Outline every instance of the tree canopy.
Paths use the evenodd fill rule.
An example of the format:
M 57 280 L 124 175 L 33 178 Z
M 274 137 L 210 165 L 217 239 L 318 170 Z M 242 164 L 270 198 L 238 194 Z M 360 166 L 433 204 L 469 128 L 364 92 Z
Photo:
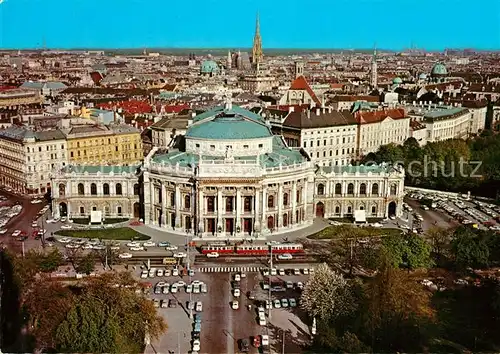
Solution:
M 142 352 L 142 348 L 147 331 L 151 338 L 158 338 L 166 329 L 166 325 L 162 317 L 158 316 L 153 304 L 142 295 L 135 292 L 137 285 L 128 272 L 116 274 L 106 274 L 86 280 L 75 287 L 64 286 L 57 282 L 40 279 L 35 286 L 26 303 L 28 311 L 31 315 L 34 332 L 39 347 L 64 352 L 121 353 L 133 353 Z
M 384 238 L 382 242 L 383 246 L 386 250 L 393 267 L 405 267 L 409 269 L 425 268 L 432 265 L 431 255 L 431 246 L 421 237 L 412 233 L 410 233 L 403 235 L 390 235 Z

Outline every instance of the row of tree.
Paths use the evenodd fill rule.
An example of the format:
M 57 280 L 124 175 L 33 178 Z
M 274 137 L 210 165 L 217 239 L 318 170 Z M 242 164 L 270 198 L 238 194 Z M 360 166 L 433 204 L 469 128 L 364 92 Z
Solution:
M 18 307 L 20 316 L 27 319 L 22 325 L 30 329 L 35 349 L 46 351 L 67 352 L 118 353 L 132 353 L 143 352 L 146 335 L 152 338 L 158 338 L 166 329 L 166 324 L 163 318 L 158 315 L 153 303 L 143 295 L 141 284 L 134 280 L 129 273 L 109 273 L 94 277 L 90 277 L 78 282 L 62 282 L 47 275 L 65 262 L 64 257 L 57 249 L 45 254 L 34 251 L 28 252 L 24 258 L 18 255 L 8 254 L 4 256 L 8 261 L 3 264 L 4 271 L 9 268 L 6 284 L 17 298 L 10 298 L 10 304 Z M 77 258 L 75 266 L 88 273 L 94 270 L 95 254 Z M 10 305 L 3 303 L 2 307 Z
M 331 241 L 329 249 L 332 255 L 316 271 L 304 288 L 301 299 L 301 307 L 318 321 L 318 333 L 311 348 L 315 352 L 379 352 L 462 351 L 466 349 L 496 351 L 500 350 L 500 341 L 494 334 L 500 327 L 500 287 L 497 280 L 484 280 L 481 287 L 472 286 L 441 291 L 433 293 L 417 281 L 422 277 L 411 270 L 431 267 L 442 264 L 449 266 L 447 273 L 456 271 L 464 273 L 468 267 L 485 267 L 500 261 L 500 240 L 495 232 L 478 230 L 470 227 L 459 227 L 455 229 L 432 229 L 423 237 L 412 234 L 392 234 L 382 238 L 379 242 L 357 243 L 359 234 L 365 236 L 366 230 L 347 227 L 339 232 L 340 240 Z M 362 267 L 376 270 L 373 277 L 355 278 L 351 276 L 353 267 Z M 350 267 L 351 273 L 347 271 L 348 280 L 330 267 L 338 267 L 339 263 Z M 442 270 L 437 269 L 432 271 L 441 274 Z
M 465 193 L 469 191 L 489 197 L 496 198 L 500 187 L 500 144 L 500 135 L 494 135 L 489 131 L 485 131 L 481 136 L 469 141 L 457 139 L 428 143 L 421 147 L 415 138 L 408 138 L 403 145 L 390 144 L 381 146 L 375 153 L 368 154 L 360 163 L 364 164 L 385 162 L 402 164 L 407 171 L 405 184 L 419 187 L 460 192 Z

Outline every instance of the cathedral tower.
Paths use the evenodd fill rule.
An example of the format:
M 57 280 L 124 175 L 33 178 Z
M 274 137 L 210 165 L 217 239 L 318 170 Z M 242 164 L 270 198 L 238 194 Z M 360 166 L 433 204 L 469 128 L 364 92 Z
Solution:
M 377 56 L 376 49 L 375 49 L 373 54 L 371 66 L 371 84 L 373 88 L 377 88 L 378 86 L 377 66 L 377 59 L 376 54 Z
M 252 51 L 252 63 L 255 64 L 262 62 L 263 57 L 262 46 L 262 41 L 260 33 L 260 25 L 259 16 L 257 13 L 256 23 L 256 27 Z

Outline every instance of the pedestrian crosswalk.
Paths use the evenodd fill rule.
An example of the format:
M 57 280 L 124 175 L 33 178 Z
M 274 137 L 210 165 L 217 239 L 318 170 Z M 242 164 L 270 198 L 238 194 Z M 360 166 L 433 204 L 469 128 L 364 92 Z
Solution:
M 264 268 L 252 266 L 248 266 L 246 267 L 203 267 L 198 269 L 198 272 L 211 273 L 215 273 L 219 272 L 223 273 L 244 272 L 259 272 L 263 270 Z

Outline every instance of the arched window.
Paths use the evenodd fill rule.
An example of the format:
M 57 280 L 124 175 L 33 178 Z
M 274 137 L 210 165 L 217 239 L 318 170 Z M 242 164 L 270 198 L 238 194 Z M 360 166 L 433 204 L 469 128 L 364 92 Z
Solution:
M 170 205 L 171 207 L 175 207 L 175 192 L 170 192 Z
M 109 195 L 110 193 L 110 188 L 108 183 L 104 183 L 103 186 L 103 194 L 105 195 Z
M 288 200 L 288 193 L 284 193 L 283 198 L 283 203 L 286 207 L 287 206 L 289 201 Z
M 393 196 L 397 195 L 397 186 L 398 185 L 395 184 L 391 185 L 390 190 L 390 195 Z
M 375 205 L 371 207 L 371 211 L 372 215 L 376 215 L 377 213 L 377 208 Z
M 140 193 L 140 188 L 139 184 L 135 183 L 133 189 L 134 187 L 134 195 L 139 195 Z
M 190 209 L 191 199 L 189 195 L 185 195 L 184 201 L 184 205 L 185 209 Z
M 268 208 L 274 208 L 274 196 L 270 195 L 269 197 L 268 195 Z
M 283 225 L 284 227 L 288 226 L 288 214 L 284 213 L 286 214 L 283 214 Z
M 119 183 L 117 183 L 115 187 L 115 194 L 118 195 L 122 195 L 122 185 Z
M 342 193 L 342 187 L 341 183 L 337 183 L 335 186 L 335 194 L 337 195 L 341 195 Z
M 379 193 L 379 185 L 376 183 L 375 182 L 372 186 L 372 192 L 371 194 L 375 196 L 377 196 Z
M 347 194 L 352 195 L 354 194 L 354 185 L 353 183 L 349 183 L 348 186 Z
M 352 214 L 352 206 L 348 206 L 347 209 L 347 214 Z
M 337 205 L 335 208 L 335 214 L 340 214 L 340 206 Z
M 366 195 L 366 184 L 362 183 L 360 186 L 359 190 L 359 194 L 362 195 Z
M 78 195 L 83 195 L 85 194 L 84 190 L 84 186 L 83 183 L 79 183 L 78 186 Z
M 91 195 L 97 195 L 97 185 L 94 183 L 92 183 L 91 186 L 90 191 L 91 189 Z
M 317 194 L 320 195 L 324 195 L 324 186 L 323 184 L 319 184 L 317 188 Z
M 65 196 L 65 184 L 61 184 L 63 183 L 59 184 L 59 196 L 61 197 Z

